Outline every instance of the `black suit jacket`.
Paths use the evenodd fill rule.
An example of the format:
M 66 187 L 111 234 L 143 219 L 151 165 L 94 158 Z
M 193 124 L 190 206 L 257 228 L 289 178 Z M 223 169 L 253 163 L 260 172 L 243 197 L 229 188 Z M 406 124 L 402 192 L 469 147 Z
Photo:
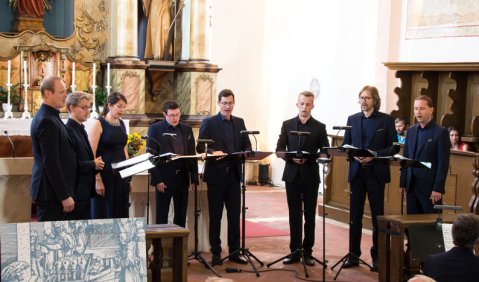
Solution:
M 466 282 L 474 282 L 479 280 L 479 257 L 475 255 L 471 248 L 463 248 L 455 247 L 447 252 L 428 256 L 425 262 L 424 274 L 434 279 L 439 282 L 457 281 Z
M 325 147 L 329 147 L 329 143 L 326 130 L 325 125 L 311 117 L 307 122 L 310 129 L 310 135 L 304 136 L 301 137 L 301 151 L 306 151 L 310 153 L 316 153 L 321 149 Z M 301 176 L 313 182 L 320 183 L 319 170 L 318 162 L 309 160 L 305 163 L 301 165 L 295 163 L 291 160 L 286 160 L 286 164 L 283 173 L 282 180 L 286 182 L 292 182 L 295 178 L 298 172 L 301 172 Z M 280 135 L 277 143 L 276 152 L 283 151 L 298 151 L 299 139 L 297 135 L 289 135 L 290 131 L 298 131 L 299 117 L 293 118 L 283 122 Z
M 394 118 L 387 114 L 377 111 L 376 111 L 369 117 L 373 123 L 372 132 L 369 142 L 369 147 L 367 149 L 377 152 L 378 156 L 391 156 L 394 152 L 393 144 L 397 139 L 397 134 L 395 129 Z M 361 120 L 364 113 L 360 112 L 348 117 L 347 124 L 348 126 L 352 126 L 352 129 L 345 132 L 343 145 L 348 144 L 358 148 L 363 148 L 362 131 Z M 372 161 L 372 169 L 378 181 L 383 184 L 390 182 L 390 168 L 388 160 L 380 160 L 376 159 Z M 351 158 L 349 168 L 348 181 L 351 182 L 357 174 L 361 164 L 357 161 Z
M 214 143 L 208 145 L 208 153 L 212 153 L 214 151 L 220 151 L 227 152 L 226 139 L 224 131 L 224 122 L 220 112 L 217 115 L 204 119 L 201 125 L 198 139 L 210 139 L 214 140 Z M 219 160 L 211 159 L 206 160 L 204 172 L 204 181 L 211 183 L 220 183 L 226 181 L 229 177 L 227 173 L 225 173 L 227 167 L 232 167 L 235 171 L 237 179 L 241 179 L 241 163 L 239 158 L 227 157 Z M 247 151 L 251 151 L 251 143 L 247 134 L 241 134 L 240 131 L 246 129 L 243 119 L 232 115 L 231 120 L 233 122 L 234 134 L 234 152 Z M 196 148 L 198 153 L 204 153 L 205 149 L 205 143 L 198 143 Z
M 70 118 L 67 122 L 66 125 L 69 135 L 73 142 L 78 162 L 78 166 L 74 196 L 75 201 L 88 201 L 94 195 L 95 189 L 95 174 L 97 173 L 94 161 L 94 156 L 83 125 Z
M 403 152 L 404 157 L 425 162 L 431 162 L 431 169 L 423 168 L 409 168 L 401 170 L 400 183 L 400 187 L 410 188 L 413 172 L 418 182 L 414 187 L 419 190 L 422 194 L 429 196 L 433 190 L 445 194 L 445 182 L 448 174 L 450 155 L 450 139 L 446 128 L 438 125 L 431 121 L 428 125 L 432 130 L 428 131 L 428 135 L 423 137 L 424 143 L 416 145 L 419 124 L 414 125 L 408 129 L 407 136 Z
M 69 197 L 73 197 L 76 177 L 77 165 L 77 160 L 73 145 L 65 126 L 59 117 L 59 111 L 43 103 L 31 122 L 31 133 L 34 162 L 32 170 L 31 193 L 32 199 L 37 201 L 60 202 Z
M 183 136 L 183 140 L 178 140 L 177 137 L 171 136 L 164 136 L 161 134 L 171 132 L 168 129 L 168 124 L 166 119 L 150 126 L 148 130 L 147 149 L 154 154 L 175 153 L 173 142 L 182 142 L 186 155 L 195 155 L 195 141 L 191 126 L 181 122 L 176 126 L 179 126 Z M 198 177 L 198 168 L 196 159 L 180 159 L 167 163 L 160 162 L 156 167 L 150 170 L 151 174 L 151 179 L 150 183 L 153 187 L 162 182 L 164 182 L 168 185 L 172 181 L 177 169 L 188 171 L 191 183 L 199 184 Z

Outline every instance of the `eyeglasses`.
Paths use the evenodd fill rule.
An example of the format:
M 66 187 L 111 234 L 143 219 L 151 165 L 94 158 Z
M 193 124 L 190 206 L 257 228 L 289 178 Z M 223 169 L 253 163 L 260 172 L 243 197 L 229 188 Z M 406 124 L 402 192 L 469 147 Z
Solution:
M 369 101 L 373 99 L 372 97 L 359 97 L 358 100 L 360 102 L 365 101 Z
M 219 103 L 223 106 L 232 106 L 236 103 L 232 102 L 221 102 Z
M 166 114 L 164 115 L 170 118 L 177 118 L 181 116 L 181 113 L 177 113 L 179 114 Z
M 75 106 L 81 108 L 83 110 L 89 110 L 93 107 L 89 106 Z

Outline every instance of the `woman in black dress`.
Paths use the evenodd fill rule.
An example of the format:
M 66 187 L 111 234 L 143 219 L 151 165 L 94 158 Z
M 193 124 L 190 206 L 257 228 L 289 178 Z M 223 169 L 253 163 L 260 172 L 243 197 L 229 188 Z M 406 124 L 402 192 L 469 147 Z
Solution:
M 88 133 L 90 143 L 95 157 L 101 156 L 105 164 L 104 168 L 96 178 L 96 193 L 92 201 L 92 219 L 117 218 L 122 218 L 129 217 L 129 199 L 130 185 L 128 181 L 120 177 L 119 173 L 111 168 L 111 164 L 122 161 L 128 158 L 127 147 L 127 132 L 124 122 L 120 119 L 127 106 L 127 100 L 125 96 L 118 92 L 113 92 L 107 98 L 107 102 L 100 116 L 91 127 Z

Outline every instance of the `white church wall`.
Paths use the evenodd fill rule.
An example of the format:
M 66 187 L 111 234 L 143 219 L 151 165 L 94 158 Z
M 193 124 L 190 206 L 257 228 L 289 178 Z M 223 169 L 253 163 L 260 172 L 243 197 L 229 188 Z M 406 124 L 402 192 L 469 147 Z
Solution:
M 254 0 L 213 0 L 213 40 L 212 61 L 224 69 L 218 75 L 217 89 L 230 88 L 236 93 L 238 99 L 233 113 L 244 118 L 248 129 L 260 130 L 259 149 L 274 151 L 282 121 L 293 117 L 298 114 L 295 105 L 298 93 L 309 88 L 312 79 L 316 78 L 320 84 L 320 92 L 312 115 L 327 125 L 328 133 L 334 133 L 331 126 L 345 124 L 347 116 L 358 111 L 357 95 L 362 86 L 376 83 L 378 0 L 363 1 L 347 0 L 342 1 L 310 0 L 287 1 L 269 0 L 260 1 Z M 284 162 L 272 157 L 267 161 L 272 163 L 272 178 L 274 183 L 280 183 Z

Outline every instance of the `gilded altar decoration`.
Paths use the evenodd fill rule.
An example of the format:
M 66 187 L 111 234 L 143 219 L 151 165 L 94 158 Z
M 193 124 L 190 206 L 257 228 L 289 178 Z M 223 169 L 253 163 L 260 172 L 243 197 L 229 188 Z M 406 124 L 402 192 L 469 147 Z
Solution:
M 128 134 L 127 148 L 129 157 L 133 157 L 136 154 L 141 150 L 145 148 L 146 143 L 147 142 L 140 137 L 142 137 L 139 133 L 135 132 Z

